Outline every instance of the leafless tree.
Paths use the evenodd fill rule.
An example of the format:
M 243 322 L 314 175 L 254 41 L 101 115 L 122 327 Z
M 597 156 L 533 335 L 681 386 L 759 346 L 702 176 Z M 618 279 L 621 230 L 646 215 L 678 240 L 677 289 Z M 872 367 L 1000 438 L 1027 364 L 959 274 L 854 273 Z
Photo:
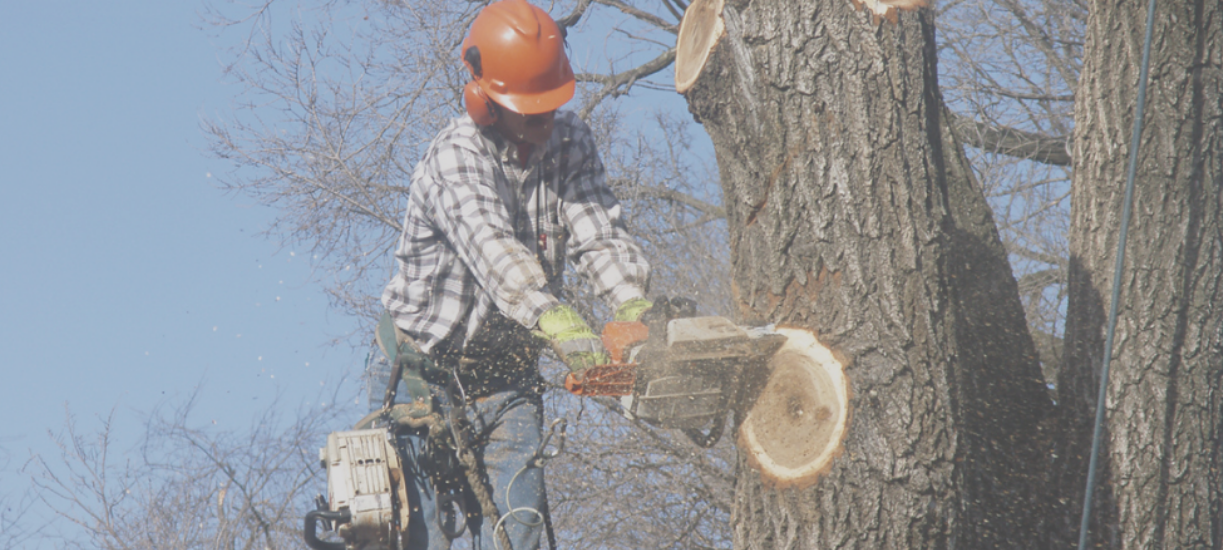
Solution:
M 12 493 L 0 494 L 0 547 L 7 548 L 20 548 L 28 541 L 38 536 L 42 530 L 42 522 L 31 511 L 32 505 L 35 500 L 33 492 L 27 489 L 18 493 Z M 13 456 L 8 448 L 0 447 L 0 473 L 7 475 L 17 475 L 20 473 L 10 470 L 14 463 Z
M 129 450 L 114 439 L 115 414 L 100 419 L 97 430 L 84 430 L 70 414 L 63 433 L 55 436 L 60 452 L 59 457 L 35 457 L 33 484 L 41 501 L 76 529 L 60 529 L 61 533 L 81 533 L 77 536 L 61 534 L 57 547 L 113 550 L 140 549 L 279 549 L 300 547 L 300 518 L 311 497 L 323 487 L 316 452 L 328 430 L 337 428 L 336 417 L 352 415 L 341 406 L 302 408 L 287 416 L 275 402 L 247 428 L 234 431 L 217 430 L 192 418 L 193 399 L 183 405 L 151 414 L 139 443 Z

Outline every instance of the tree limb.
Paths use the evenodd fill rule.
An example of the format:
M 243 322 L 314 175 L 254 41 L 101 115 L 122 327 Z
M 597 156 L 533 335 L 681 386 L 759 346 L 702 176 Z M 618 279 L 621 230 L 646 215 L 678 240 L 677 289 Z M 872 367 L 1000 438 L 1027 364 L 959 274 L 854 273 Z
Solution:
M 1064 166 L 1071 166 L 1071 157 L 1068 151 L 1068 140 L 1064 138 L 1054 138 L 1035 133 L 983 123 L 954 113 L 949 113 L 949 123 L 966 144 L 988 151 L 1009 156 L 1026 159 L 1053 165 Z
M 569 15 L 556 20 L 557 25 L 563 30 L 566 30 L 574 25 L 578 22 L 592 2 L 594 0 L 580 0 Z
M 642 187 L 637 190 L 646 195 L 664 199 L 683 204 L 693 208 L 709 216 L 720 218 L 726 218 L 726 212 L 724 208 L 701 200 L 682 192 L 662 187 Z
M 675 48 L 670 48 L 654 59 L 633 69 L 610 75 L 583 73 L 576 75 L 577 80 L 583 82 L 590 82 L 603 84 L 603 88 L 594 94 L 580 113 L 581 118 L 586 119 L 596 106 L 607 96 L 617 97 L 626 94 L 637 80 L 650 76 L 665 69 L 673 63 L 675 58 Z
M 600 4 L 616 8 L 624 13 L 652 24 L 663 30 L 674 34 L 678 34 L 678 26 L 667 21 L 658 16 L 626 4 L 619 0 L 595 0 Z
M 1061 282 L 1063 273 L 1061 269 L 1048 269 L 1026 274 L 1019 278 L 1018 284 L 1021 293 L 1038 292 L 1049 286 Z
M 1007 241 L 1004 245 L 1008 253 L 1015 254 L 1021 257 L 1031 260 L 1045 263 L 1056 266 L 1060 269 L 1064 268 L 1067 259 L 1031 250 L 1013 242 Z
M 991 92 L 1006 97 L 1017 99 L 1045 101 L 1073 102 L 1076 97 L 1072 94 L 1057 95 L 1043 94 L 1030 94 L 1013 92 L 1003 89 L 996 89 Z
M 661 0 L 664 5 L 672 14 L 678 20 L 682 20 L 683 12 L 686 11 L 686 6 L 682 5 L 678 0 Z

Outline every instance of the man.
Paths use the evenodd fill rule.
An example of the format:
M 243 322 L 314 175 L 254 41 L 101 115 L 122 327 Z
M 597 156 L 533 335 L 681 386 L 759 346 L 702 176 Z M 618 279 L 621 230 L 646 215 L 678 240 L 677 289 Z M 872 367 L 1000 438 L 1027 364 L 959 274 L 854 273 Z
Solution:
M 550 344 L 575 375 L 608 359 L 599 339 L 575 310 L 559 301 L 565 262 L 571 259 L 600 296 L 616 310 L 616 320 L 637 320 L 652 304 L 643 298 L 650 268 L 620 220 L 620 205 L 605 183 L 604 170 L 589 129 L 575 114 L 556 110 L 573 97 L 575 84 L 560 29 L 545 12 L 523 0 L 504 0 L 487 6 L 476 18 L 462 47 L 463 60 L 473 78 L 464 92 L 468 116 L 453 120 L 435 139 L 413 173 L 403 233 L 396 253 L 399 269 L 381 297 L 397 329 L 440 368 L 423 375 L 431 389 L 428 398 L 444 406 L 464 406 L 448 402 L 441 388 L 456 376 L 474 434 L 473 445 L 486 470 L 488 484 L 514 550 L 538 548 L 542 521 L 534 511 L 544 509 L 542 469 L 526 465 L 542 441 L 542 385 L 537 363 L 542 348 Z M 435 502 L 437 488 L 429 475 L 423 435 L 417 432 L 404 440 L 405 455 L 415 463 L 412 476 L 410 548 L 448 548 L 437 518 L 453 501 Z M 479 548 L 494 548 L 493 526 L 478 519 L 468 522 Z M 372 378 L 385 384 L 389 367 Z M 480 510 L 468 499 L 468 512 Z

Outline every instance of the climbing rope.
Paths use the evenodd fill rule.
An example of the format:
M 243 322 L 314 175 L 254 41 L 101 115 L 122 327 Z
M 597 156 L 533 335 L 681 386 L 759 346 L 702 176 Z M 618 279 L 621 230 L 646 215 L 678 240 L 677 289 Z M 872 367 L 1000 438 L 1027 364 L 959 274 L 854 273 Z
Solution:
M 358 427 L 365 426 L 367 422 L 376 418 L 387 425 L 399 425 L 414 428 L 426 428 L 434 448 L 441 448 L 448 444 L 452 446 L 468 485 L 480 506 L 482 515 L 494 526 L 494 545 L 506 549 L 511 548 L 507 532 L 495 528 L 502 522 L 492 496 L 493 491 L 487 479 L 481 474 L 485 471 L 470 444 L 471 438 L 470 426 L 465 415 L 466 394 L 458 380 L 457 373 L 446 389 L 451 405 L 444 416 L 436 411 L 417 417 L 409 414 L 393 415 L 397 407 L 408 411 L 412 410 L 410 405 L 394 405 L 398 384 L 402 375 L 403 366 L 397 364 L 391 373 L 382 409 L 373 413 L 358 423 Z M 452 535 L 457 536 L 461 529 L 452 533 L 443 525 L 448 537 Z M 460 504 L 460 513 L 466 512 Z
M 493 490 L 474 451 L 469 445 L 472 440 L 466 413 L 467 398 L 456 371 L 452 373 L 453 377 L 446 390 L 450 401 L 447 416 L 447 423 L 454 440 L 455 452 L 460 462 L 469 487 L 480 505 L 482 514 L 493 526 L 494 545 L 506 549 L 512 548 L 507 532 L 496 528 L 502 521 L 492 496 Z
M 496 526 L 501 525 L 502 519 L 496 508 L 488 481 L 482 474 L 484 470 L 472 448 L 468 444 L 471 437 L 469 426 L 458 407 L 450 407 L 450 412 L 444 419 L 442 414 L 434 412 L 418 417 L 403 416 L 388 420 L 396 425 L 417 429 L 427 429 L 433 446 L 437 448 L 448 446 L 452 446 L 465 479 L 473 494 L 480 505 L 482 515 L 494 526 L 494 544 L 499 548 L 511 549 L 509 538 L 504 529 L 497 530 Z M 452 534 L 456 536 L 463 530 L 457 529 Z
M 1109 372 L 1117 316 L 1129 223 L 1132 208 L 1138 152 L 1141 137 L 1154 21 L 1155 0 L 1150 0 L 1148 5 L 1144 47 L 1141 64 L 1136 109 L 1129 158 L 1126 187 L 1112 287 L 1112 292 L 1102 367 L 1097 401 L 1096 414 L 1080 530 L 1078 549 L 1083 550 L 1087 548 L 1092 501 L 1096 480 L 1097 465 L 1103 433 Z

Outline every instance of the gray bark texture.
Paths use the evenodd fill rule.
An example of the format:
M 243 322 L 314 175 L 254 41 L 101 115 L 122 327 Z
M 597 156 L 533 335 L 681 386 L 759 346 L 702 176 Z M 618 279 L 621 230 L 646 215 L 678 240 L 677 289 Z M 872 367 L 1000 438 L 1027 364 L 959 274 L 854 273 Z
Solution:
M 933 15 L 929 10 L 902 13 L 898 24 L 876 24 L 848 0 L 731 0 L 723 13 L 728 29 L 688 97 L 690 110 L 713 138 L 730 228 L 736 300 L 743 322 L 771 322 L 811 329 L 850 361 L 846 371 L 852 385 L 852 419 L 843 454 L 826 477 L 809 489 L 772 490 L 740 459 L 732 521 L 736 549 L 879 548 L 1028 548 L 1041 528 L 1034 504 L 1045 466 L 1040 425 L 1050 406 L 1012 274 L 989 208 L 951 129 L 937 86 Z
M 1223 72 L 1223 5 L 1217 0 L 1196 0 L 1157 3 L 1144 128 L 1139 152 L 1133 215 L 1130 225 L 1107 399 L 1107 431 L 1093 507 L 1092 546 L 1108 548 L 1223 548 L 1223 475 L 1221 471 L 1221 377 L 1223 373 Z M 1082 75 L 1077 97 L 1066 354 L 1059 384 L 1059 442 L 1051 487 L 1061 491 L 1061 525 L 1049 530 L 1059 537 L 1045 546 L 1060 549 L 1076 545 L 1109 308 L 1146 19 L 1145 0 L 1091 2 Z

